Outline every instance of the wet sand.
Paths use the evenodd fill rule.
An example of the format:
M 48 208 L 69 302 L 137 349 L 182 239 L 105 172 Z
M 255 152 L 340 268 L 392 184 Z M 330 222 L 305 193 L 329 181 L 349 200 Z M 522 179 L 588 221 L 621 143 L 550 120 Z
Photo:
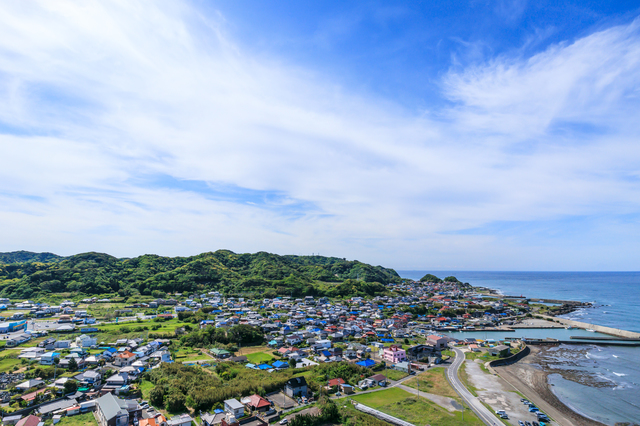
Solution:
M 508 366 L 496 367 L 494 369 L 501 377 L 517 390 L 526 396 L 540 408 L 544 412 L 561 425 L 566 426 L 580 425 L 581 426 L 605 426 L 604 424 L 581 415 L 575 412 L 565 405 L 553 394 L 547 381 L 547 377 L 551 372 L 541 370 L 538 364 L 538 359 L 537 355 L 546 348 L 538 346 L 530 346 L 531 354 L 516 363 Z

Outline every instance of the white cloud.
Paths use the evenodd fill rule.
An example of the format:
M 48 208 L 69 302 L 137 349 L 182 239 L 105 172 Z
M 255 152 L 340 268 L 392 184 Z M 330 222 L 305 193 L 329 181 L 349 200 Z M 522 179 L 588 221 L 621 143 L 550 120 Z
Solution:
M 638 175 L 637 114 L 640 40 L 637 22 L 596 33 L 570 44 L 557 45 L 531 58 L 502 57 L 459 73 L 451 71 L 444 80 L 445 93 L 457 105 L 433 118 L 412 118 L 389 100 L 357 98 L 325 77 L 275 59 L 251 58 L 225 34 L 221 16 L 204 17 L 187 5 L 169 2 L 44 2 L 4 2 L 0 16 L 0 124 L 14 129 L 1 137 L 0 220 L 11 225 L 0 231 L 1 249 L 47 250 L 67 254 L 96 249 L 124 257 L 149 252 L 184 255 L 223 247 L 241 251 L 269 250 L 284 253 L 323 253 L 396 266 L 533 267 L 522 259 L 549 247 L 521 247 L 523 242 L 489 235 L 450 235 L 450 231 L 481 227 L 491 222 L 552 220 L 573 215 L 609 215 L 639 212 L 637 182 L 620 177 Z M 267 209 L 248 202 L 210 199 L 205 194 L 148 184 L 147 178 L 158 174 L 286 195 Z M 576 122 L 606 130 L 589 136 L 575 130 Z M 290 214 L 287 202 L 315 206 L 303 214 Z M 563 268 L 551 257 L 541 267 Z M 557 132 L 567 122 L 569 131 Z M 595 256 L 595 247 L 584 256 Z

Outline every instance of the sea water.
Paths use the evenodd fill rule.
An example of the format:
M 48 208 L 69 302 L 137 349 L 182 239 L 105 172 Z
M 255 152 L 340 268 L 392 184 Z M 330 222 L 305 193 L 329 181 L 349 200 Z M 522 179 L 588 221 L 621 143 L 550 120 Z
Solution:
M 569 319 L 627 330 L 640 332 L 640 272 L 489 272 L 467 271 L 396 271 L 404 278 L 419 279 L 429 272 L 441 278 L 452 275 L 472 285 L 495 289 L 506 295 L 527 297 L 534 300 L 539 298 L 593 302 L 595 307 L 582 309 L 564 316 Z M 543 362 L 552 362 L 558 374 L 548 376 L 552 391 L 564 404 L 586 416 L 612 426 L 617 422 L 640 422 L 640 348 L 594 345 L 563 345 L 545 353 Z M 530 337 L 556 337 L 560 330 L 528 330 Z M 561 330 L 567 334 L 582 335 L 585 331 Z M 474 332 L 469 337 L 485 338 L 482 332 Z M 515 337 L 521 333 L 504 333 L 506 337 Z M 487 338 L 501 337 L 492 333 Z

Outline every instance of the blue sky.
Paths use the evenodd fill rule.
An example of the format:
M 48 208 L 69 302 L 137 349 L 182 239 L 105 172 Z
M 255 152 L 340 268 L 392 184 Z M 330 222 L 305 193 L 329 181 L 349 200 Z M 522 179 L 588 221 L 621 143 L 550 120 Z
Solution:
M 123 257 L 149 253 L 174 256 L 225 248 L 240 252 L 268 251 L 283 254 L 325 254 L 403 269 L 532 270 L 638 270 L 640 199 L 640 9 L 636 2 L 471 1 L 467 2 L 267 2 L 230 0 L 196 2 L 0 2 L 0 210 L 0 251 L 27 250 L 69 254 L 96 250 Z

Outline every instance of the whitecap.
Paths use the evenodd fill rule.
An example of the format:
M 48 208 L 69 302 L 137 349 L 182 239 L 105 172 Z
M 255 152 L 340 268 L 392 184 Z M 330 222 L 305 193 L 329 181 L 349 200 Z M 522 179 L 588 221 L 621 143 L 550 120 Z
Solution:
M 612 373 L 619 377 L 627 376 L 627 374 L 614 372 Z
M 618 356 L 614 354 L 612 356 L 616 358 L 618 358 Z

